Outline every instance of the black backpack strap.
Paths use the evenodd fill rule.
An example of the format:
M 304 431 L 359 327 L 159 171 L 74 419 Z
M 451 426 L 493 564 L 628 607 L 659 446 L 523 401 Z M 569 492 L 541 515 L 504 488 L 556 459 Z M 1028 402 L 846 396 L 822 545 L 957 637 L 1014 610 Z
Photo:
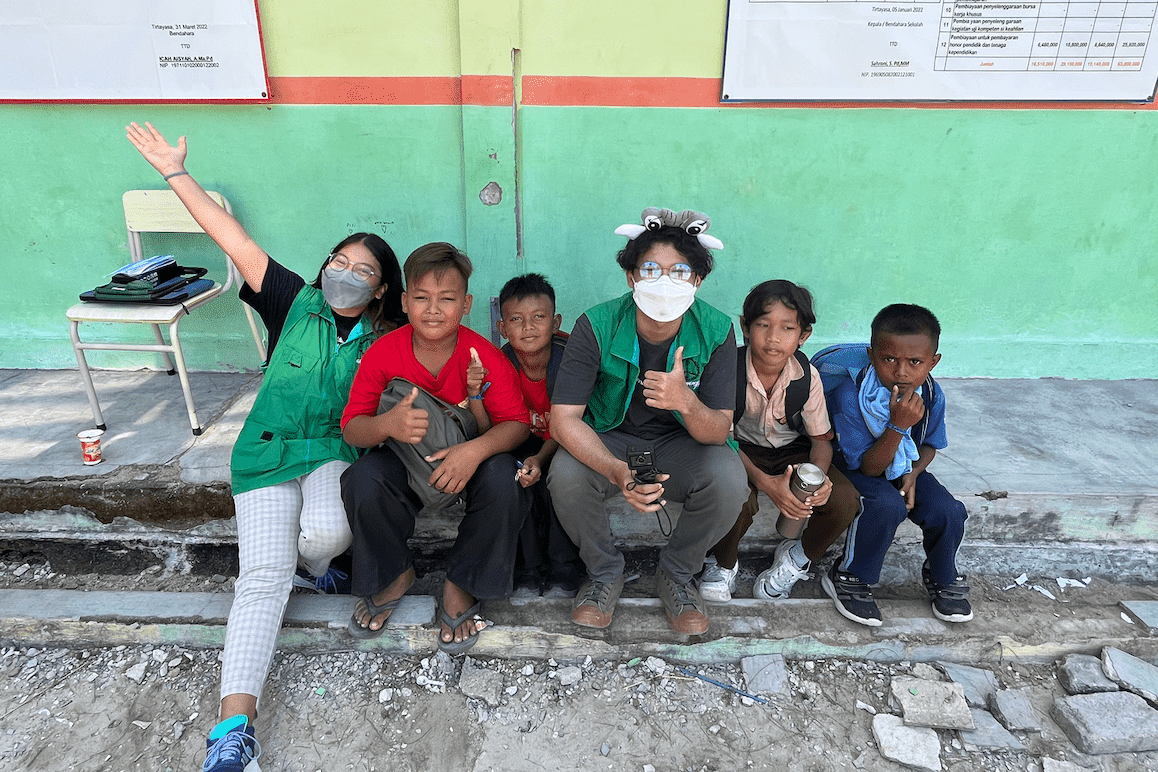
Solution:
M 808 357 L 798 349 L 793 354 L 803 370 L 803 376 L 789 383 L 786 389 L 785 398 L 785 413 L 787 426 L 802 435 L 806 434 L 802 412 L 809 396 L 811 384 L 811 367 Z
M 556 332 L 553 336 L 551 345 L 552 347 L 546 379 L 547 385 L 548 399 L 552 398 L 554 387 L 563 357 L 568 336 L 560 332 Z
M 930 374 L 922 385 L 921 393 L 925 408 L 923 415 L 919 422 L 912 428 L 910 434 L 917 446 L 922 445 L 927 431 L 930 415 L 933 406 L 934 392 L 935 394 L 933 377 Z
M 554 387 L 562 360 L 568 336 L 560 332 L 556 332 L 553 336 L 551 344 L 551 353 L 548 365 L 546 379 L 547 391 L 549 400 L 553 395 Z M 517 371 L 521 371 L 521 366 L 516 353 L 508 341 L 500 349 L 512 363 Z
M 785 395 L 785 413 L 787 426 L 800 434 L 805 434 L 802 412 L 809 396 L 811 384 L 811 367 L 808 357 L 799 349 L 793 354 L 803 370 L 804 375 L 788 384 Z M 737 348 L 737 387 L 736 408 L 734 414 L 734 424 L 738 422 L 746 410 L 747 366 L 748 345 L 744 345 Z
M 734 426 L 746 412 L 747 361 L 747 357 L 748 345 L 742 345 L 737 348 L 736 403 L 734 414 Z
M 521 367 L 516 354 L 513 348 L 509 342 L 503 344 L 500 350 L 504 353 L 514 366 L 517 372 Z

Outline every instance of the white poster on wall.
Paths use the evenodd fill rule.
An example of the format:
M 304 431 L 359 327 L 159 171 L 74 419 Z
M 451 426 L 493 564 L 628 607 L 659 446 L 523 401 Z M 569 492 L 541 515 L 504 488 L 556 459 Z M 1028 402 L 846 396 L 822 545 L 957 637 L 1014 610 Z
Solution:
M 269 96 L 255 0 L 42 0 L 38 2 L 0 2 L 0 101 L 141 101 L 262 100 Z
M 1152 101 L 1158 79 L 1158 52 L 1148 52 L 1158 0 L 901 0 L 729 0 L 722 100 L 858 101 L 923 100 L 1002 101 Z

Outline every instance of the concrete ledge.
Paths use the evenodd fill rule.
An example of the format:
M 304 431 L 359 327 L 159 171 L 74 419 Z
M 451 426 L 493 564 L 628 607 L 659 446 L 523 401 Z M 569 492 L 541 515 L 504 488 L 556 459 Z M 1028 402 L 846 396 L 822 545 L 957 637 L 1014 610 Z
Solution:
M 236 571 L 236 529 L 234 520 L 213 521 L 187 530 L 175 530 L 118 518 L 106 525 L 82 510 L 70 508 L 57 512 L 37 512 L 18 515 L 0 513 L 0 544 L 11 550 L 46 554 L 56 571 L 66 573 L 106 572 L 131 575 L 157 565 L 172 573 L 233 575 Z M 966 574 L 1013 578 L 1024 571 L 1034 576 L 1095 577 L 1111 580 L 1158 581 L 1158 544 L 1129 542 L 1110 544 L 1050 538 L 1032 542 L 1011 541 L 997 542 L 974 538 L 970 527 L 960 553 L 960 567 Z M 923 555 L 919 528 L 905 522 L 886 558 L 881 579 L 886 585 L 918 581 Z M 430 524 L 411 542 L 415 550 L 440 553 L 452 542 L 457 520 L 446 518 Z M 771 555 L 780 537 L 753 533 L 741 545 L 746 555 Z M 620 537 L 625 547 L 654 549 L 659 546 L 658 531 L 638 529 Z M 633 514 L 633 523 L 652 517 Z
M 1116 607 L 1070 605 L 1073 616 L 1056 617 L 1050 604 L 980 604 L 974 622 L 952 626 L 932 619 L 926 602 L 894 600 L 880 602 L 889 624 L 874 630 L 837 617 L 829 600 L 792 600 L 773 604 L 742 600 L 711 609 L 712 628 L 705 637 L 681 636 L 670 631 L 659 600 L 651 598 L 623 598 L 618 605 L 612 626 L 603 631 L 585 630 L 571 624 L 569 600 L 539 600 L 517 606 L 504 602 L 488 602 L 483 615 L 495 624 L 482 633 L 471 655 L 504 658 L 624 658 L 653 655 L 687 663 L 735 662 L 747 656 L 777 653 L 793 659 L 840 658 L 885 662 L 916 661 L 1052 663 L 1069 653 L 1095 653 L 1110 645 L 1150 660 L 1158 653 L 1158 639 L 1138 636 L 1138 628 L 1121 620 Z M 163 644 L 216 648 L 222 647 L 231 593 L 84 592 L 56 590 L 8 590 L 0 596 L 0 640 L 25 646 Z M 346 628 L 354 603 L 352 596 L 291 596 L 278 648 L 317 651 L 354 650 L 426 655 L 436 650 L 435 600 L 429 596 L 408 596 L 380 638 L 363 641 L 349 635 Z

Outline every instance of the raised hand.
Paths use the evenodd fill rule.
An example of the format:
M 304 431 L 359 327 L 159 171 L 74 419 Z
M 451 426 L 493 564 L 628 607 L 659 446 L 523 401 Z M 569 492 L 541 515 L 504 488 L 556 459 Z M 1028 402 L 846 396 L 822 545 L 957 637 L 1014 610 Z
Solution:
M 389 437 L 408 444 L 416 444 L 424 438 L 429 425 L 429 416 L 426 410 L 414 407 L 414 402 L 418 394 L 418 388 L 414 387 L 410 393 L 383 415 L 387 425 L 387 432 Z
M 920 421 L 924 414 L 925 408 L 919 389 L 902 393 L 899 386 L 893 386 L 890 397 L 890 422 L 899 428 L 906 429 L 910 428 Z
M 690 399 L 694 399 L 694 393 L 687 386 L 683 364 L 683 346 L 679 346 L 675 353 L 672 370 L 668 372 L 650 370 L 645 373 L 643 382 L 645 402 L 650 407 L 685 412 L 688 406 Z
M 469 349 L 471 358 L 467 371 L 466 383 L 468 396 L 475 397 L 484 391 L 484 380 L 489 371 L 484 367 L 476 349 L 472 347 Z
M 145 128 L 133 121 L 126 129 L 127 137 L 141 154 L 160 174 L 165 175 L 184 170 L 184 165 L 187 155 L 186 137 L 180 136 L 177 147 L 171 146 L 159 131 L 146 121 Z

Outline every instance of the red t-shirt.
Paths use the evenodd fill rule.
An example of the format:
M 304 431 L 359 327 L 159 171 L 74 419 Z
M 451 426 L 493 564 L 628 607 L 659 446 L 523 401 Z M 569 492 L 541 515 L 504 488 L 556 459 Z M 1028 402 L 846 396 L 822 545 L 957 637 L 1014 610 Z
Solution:
M 467 327 L 460 325 L 455 350 L 437 376 L 433 376 L 415 357 L 412 342 L 413 327 L 408 324 L 378 339 L 364 354 L 352 384 L 348 401 L 341 419 L 342 429 L 356 415 L 377 415 L 381 396 L 390 380 L 396 377 L 404 378 L 446 402 L 465 405 L 467 397 L 466 374 L 470 361 L 470 348 L 475 348 L 488 373 L 485 380 L 491 384 L 485 391 L 483 402 L 493 424 L 509 421 L 530 422 L 528 413 L 513 365 L 498 349 L 485 338 Z
M 524 370 L 518 370 L 519 384 L 528 409 L 529 419 L 533 433 L 542 439 L 547 441 L 551 437 L 549 427 L 551 404 L 547 391 L 547 379 L 533 381 L 529 379 Z

